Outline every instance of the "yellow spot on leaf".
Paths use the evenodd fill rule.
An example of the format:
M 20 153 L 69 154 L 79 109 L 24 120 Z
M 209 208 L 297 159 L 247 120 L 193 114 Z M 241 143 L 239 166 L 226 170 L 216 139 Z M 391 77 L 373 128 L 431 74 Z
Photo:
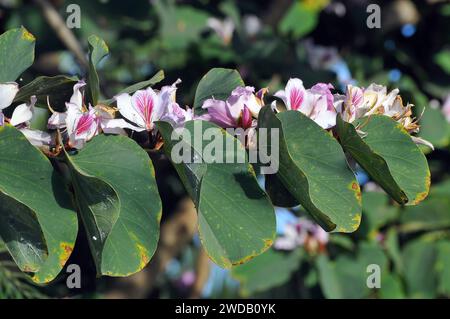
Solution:
M 35 40 L 35 37 L 27 30 L 24 28 L 22 28 L 22 39 L 32 42 L 36 41 Z
M 137 247 L 140 259 L 140 262 L 138 271 L 141 270 L 148 264 L 149 260 L 148 251 L 143 245 L 137 244 Z
M 425 199 L 428 195 L 431 183 L 431 178 L 430 171 L 427 171 L 427 173 L 425 183 L 426 189 L 425 191 L 418 194 L 416 196 L 413 202 L 414 204 L 415 205 L 416 205 Z

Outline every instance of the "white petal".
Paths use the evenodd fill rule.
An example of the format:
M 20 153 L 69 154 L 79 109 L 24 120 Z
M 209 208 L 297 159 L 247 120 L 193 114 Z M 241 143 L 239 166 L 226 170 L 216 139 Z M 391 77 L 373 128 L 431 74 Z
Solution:
M 287 107 L 287 101 L 286 92 L 284 90 L 281 90 L 277 91 L 274 95 L 274 96 L 279 98 L 283 100 L 284 103 Z
M 24 129 L 20 129 L 20 130 L 25 136 L 31 144 L 37 147 L 46 146 L 50 146 L 53 142 L 53 138 L 51 134 L 42 131 L 23 128 Z
M 122 130 L 125 128 L 130 129 L 134 131 L 140 132 L 145 130 L 145 128 L 135 126 L 127 122 L 123 119 L 109 119 L 103 118 L 101 121 L 101 127 L 104 133 L 109 134 L 119 134 L 123 135 L 124 131 Z
M 119 111 L 123 117 L 136 124 L 140 127 L 145 128 L 145 122 L 140 113 L 138 113 L 132 104 L 132 99 L 130 95 L 125 93 L 123 93 L 116 97 L 117 105 Z
M 65 121 L 69 136 L 71 134 L 75 131 L 77 120 L 78 122 L 79 117 L 83 114 L 76 104 L 70 103 L 66 103 L 67 110 L 66 115 Z
M 20 125 L 20 124 L 28 122 L 32 119 L 33 115 L 33 109 L 36 102 L 36 97 L 32 95 L 31 99 L 31 103 L 27 104 L 22 104 L 16 107 L 14 111 L 13 112 L 10 122 L 11 125 L 16 126 Z
M 326 129 L 328 129 L 336 125 L 336 112 L 330 111 L 327 110 L 318 114 L 319 115 L 315 118 L 315 122 L 323 128 Z
M 74 85 L 73 90 L 73 94 L 70 99 L 70 103 L 74 104 L 75 105 L 81 110 L 83 105 L 83 96 L 81 90 L 86 84 L 84 81 L 79 81 L 78 83 Z
M 51 116 L 48 121 L 48 128 L 51 129 L 60 129 L 66 126 L 66 121 L 67 113 L 54 112 Z
M 434 150 L 434 147 L 432 143 L 426 140 L 415 136 L 411 136 L 412 139 L 415 144 L 419 144 L 424 145 L 428 147 L 433 150 Z
M 8 82 L 10 83 L 1 83 L 0 86 L 0 110 L 4 109 L 11 105 L 16 95 L 19 90 L 19 87 L 17 83 L 13 82 Z

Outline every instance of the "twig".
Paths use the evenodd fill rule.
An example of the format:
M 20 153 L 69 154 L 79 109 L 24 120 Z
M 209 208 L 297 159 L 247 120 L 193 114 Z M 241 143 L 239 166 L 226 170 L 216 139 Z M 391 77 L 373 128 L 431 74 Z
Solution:
M 63 19 L 58 12 L 49 1 L 45 0 L 33 0 L 41 9 L 45 18 L 58 37 L 71 52 L 75 55 L 76 59 L 80 62 L 82 66 L 86 68 L 88 67 L 88 63 L 81 45 L 73 33 L 66 25 Z

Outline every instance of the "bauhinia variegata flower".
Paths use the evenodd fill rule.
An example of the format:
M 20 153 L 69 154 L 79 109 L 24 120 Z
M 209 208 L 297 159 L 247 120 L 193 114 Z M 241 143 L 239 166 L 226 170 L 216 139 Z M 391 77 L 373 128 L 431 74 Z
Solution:
M 419 132 L 419 126 L 416 118 L 413 117 L 412 109 L 413 105 L 411 104 L 404 105 L 398 89 L 394 89 L 388 93 L 387 87 L 375 84 L 372 84 L 366 88 L 362 88 L 350 85 L 347 86 L 346 95 L 334 95 L 334 104 L 336 109 L 341 115 L 343 120 L 350 123 L 362 117 L 369 116 L 375 114 L 384 115 L 389 117 L 402 124 L 406 131 L 411 134 Z M 432 144 L 425 140 L 415 136 L 410 136 L 416 144 L 424 144 L 433 149 Z M 362 136 L 365 133 L 361 132 Z
M 333 105 L 333 96 L 330 90 L 334 88 L 331 84 L 319 83 L 306 90 L 301 79 L 295 78 L 289 80 L 284 90 L 281 90 L 275 93 L 275 96 L 283 100 L 287 110 L 293 110 L 301 112 L 313 120 L 323 128 L 326 129 L 333 127 L 336 122 L 336 111 Z M 275 103 L 272 107 L 277 108 Z
M 154 122 L 161 120 L 165 120 L 172 123 L 172 125 L 177 126 L 181 125 L 186 121 L 193 119 L 193 114 L 192 110 L 188 108 L 184 111 L 176 102 L 176 94 L 177 86 L 182 80 L 178 80 L 170 86 L 163 86 L 159 92 L 154 90 L 150 87 L 144 90 L 138 90 L 132 95 L 125 93 L 116 96 L 117 106 L 119 112 L 125 119 L 132 123 L 131 125 L 126 122 L 112 124 L 124 128 L 128 128 L 138 132 L 147 130 L 151 132 L 154 128 Z

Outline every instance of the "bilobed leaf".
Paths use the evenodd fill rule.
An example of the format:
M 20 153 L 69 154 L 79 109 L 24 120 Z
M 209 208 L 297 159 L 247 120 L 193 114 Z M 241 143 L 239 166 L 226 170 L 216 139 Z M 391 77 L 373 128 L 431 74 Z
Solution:
M 153 165 L 147 154 L 132 140 L 123 136 L 112 136 L 98 135 L 74 156 L 67 155 L 72 174 L 76 201 L 86 228 L 91 249 L 99 274 L 114 276 L 127 276 L 143 269 L 150 260 L 155 251 L 159 237 L 159 226 L 162 209 L 155 179 Z
M 138 90 L 153 86 L 154 85 L 160 82 L 164 79 L 165 75 L 164 76 L 164 71 L 160 70 L 160 71 L 156 73 L 153 77 L 148 80 L 137 83 L 125 88 L 125 89 L 121 90 L 117 95 L 124 93 L 132 94 Z M 114 102 L 114 99 L 108 99 L 110 100 L 101 101 L 101 104 L 105 104 L 108 105 Z
M 100 93 L 100 89 L 99 78 L 97 73 L 96 68 L 98 64 L 103 58 L 109 54 L 109 49 L 104 40 L 92 34 L 88 39 L 89 47 L 89 64 L 88 81 L 88 85 L 87 89 L 89 102 L 93 105 L 97 105 L 98 100 Z
M 0 127 L 0 172 L 2 176 L 0 180 L 0 236 L 5 242 L 15 261 L 23 271 L 33 272 L 32 279 L 38 283 L 47 283 L 54 279 L 62 269 L 70 255 L 74 246 L 78 228 L 76 213 L 73 209 L 69 195 L 61 178 L 54 170 L 48 159 L 41 152 L 31 145 L 19 131 L 10 125 Z
M 232 276 L 238 280 L 241 284 L 240 289 L 242 295 L 247 296 L 279 286 L 287 282 L 295 271 L 299 269 L 303 254 L 302 250 L 297 249 L 291 252 L 283 252 L 270 249 L 267 252 L 257 257 L 245 264 L 237 266 L 232 269 Z
M 298 111 L 285 111 L 275 115 L 268 106 L 261 110 L 258 121 L 260 128 L 279 129 L 279 140 L 269 141 L 269 148 L 278 142 L 279 148 L 279 169 L 277 176 L 291 195 L 297 199 L 300 203 L 326 231 L 353 232 L 358 228 L 361 218 L 361 194 L 359 186 L 354 175 L 348 167 L 344 153 L 338 142 L 327 132 L 310 119 Z
M 221 267 L 228 268 L 234 265 L 241 264 L 266 251 L 272 244 L 275 234 L 275 216 L 273 208 L 265 192 L 259 188 L 252 166 L 247 160 L 245 150 L 239 141 L 214 124 L 202 121 L 189 121 L 179 134 L 185 137 L 179 145 L 180 137 L 175 136 L 175 140 L 171 140 L 172 130 L 169 124 L 160 121 L 157 125 L 164 139 L 164 150 L 173 163 L 183 183 L 197 206 L 199 219 L 199 231 L 202 242 L 210 258 Z M 206 130 L 213 136 L 212 141 L 220 141 L 215 153 L 217 162 L 211 164 L 205 156 L 210 141 L 201 139 Z M 185 146 L 183 153 L 187 160 L 197 158 L 200 163 L 177 163 L 174 156 L 179 154 L 180 144 Z M 226 152 L 226 144 L 234 146 L 235 152 Z
M 29 103 L 30 99 L 33 95 L 37 97 L 37 105 L 47 108 L 47 97 L 49 97 L 49 101 L 51 106 L 54 110 L 62 112 L 65 111 L 65 102 L 68 102 L 73 93 L 73 87 L 78 81 L 78 77 L 69 77 L 62 75 L 51 77 L 41 76 L 34 79 L 33 81 L 22 87 L 20 89 L 13 102 L 18 102 Z
M 214 98 L 220 100 L 226 100 L 234 89 L 240 86 L 244 86 L 244 83 L 239 73 L 235 70 L 231 69 L 217 68 L 213 68 L 205 75 L 203 77 L 199 83 L 196 91 L 194 105 L 194 109 L 196 113 L 201 112 L 201 108 L 204 101 L 210 98 Z
M 416 205 L 428 195 L 430 184 L 430 174 L 426 158 L 413 141 L 401 124 L 384 115 L 373 115 L 367 118 L 360 119 L 355 125 L 361 124 L 361 130 L 367 134 L 363 139 L 357 133 L 354 125 L 344 122 L 338 115 L 336 128 L 342 146 L 364 169 L 393 199 L 402 204 Z
M 0 83 L 15 81 L 27 68 L 31 66 L 34 60 L 35 39 L 33 35 L 27 31 L 24 27 L 10 30 L 0 35 Z

